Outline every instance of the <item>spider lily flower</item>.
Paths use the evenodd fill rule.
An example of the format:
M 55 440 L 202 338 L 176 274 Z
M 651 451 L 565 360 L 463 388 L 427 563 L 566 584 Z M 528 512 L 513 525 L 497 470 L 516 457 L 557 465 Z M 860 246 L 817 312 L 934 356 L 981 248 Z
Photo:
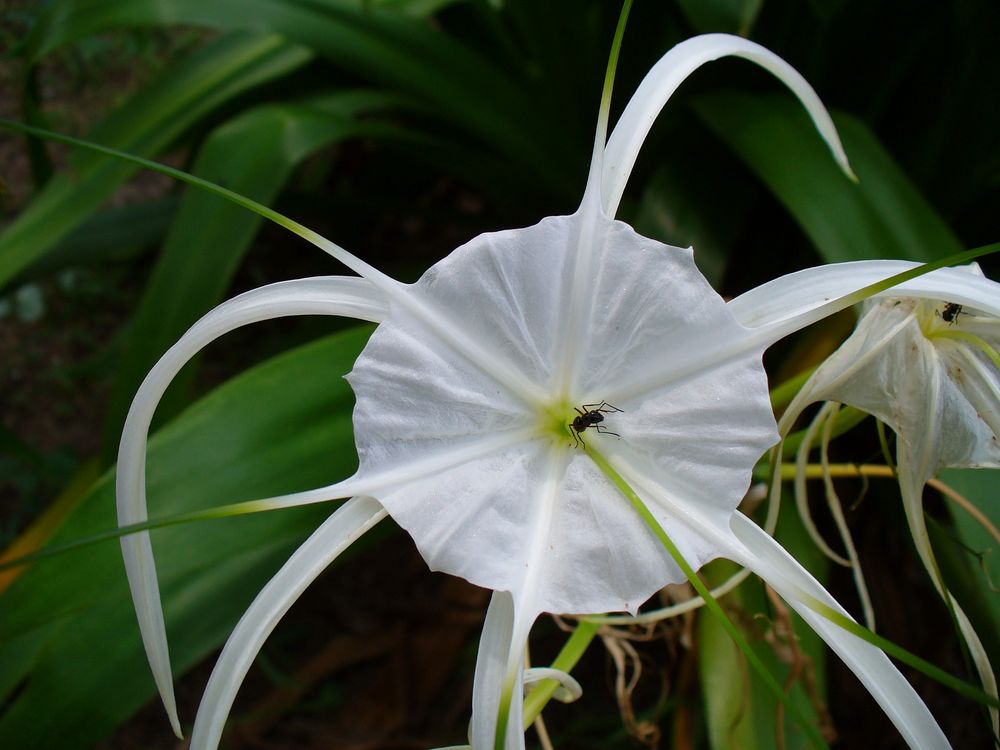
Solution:
M 298 226 L 294 229 L 363 277 L 309 279 L 272 285 L 225 302 L 194 325 L 151 371 L 135 398 L 122 437 L 117 481 L 120 524 L 145 521 L 144 459 L 147 430 L 156 403 L 174 374 L 200 347 L 235 327 L 270 317 L 298 314 L 346 315 L 380 323 L 348 378 L 357 396 L 353 427 L 361 466 L 354 476 L 334 485 L 254 502 L 261 509 L 349 498 L 293 555 L 248 608 L 219 657 L 195 721 L 192 748 L 215 748 L 237 689 L 266 636 L 303 589 L 351 542 L 388 514 L 411 535 L 430 568 L 458 575 L 495 592 L 488 611 L 476 669 L 471 737 L 473 748 L 523 747 L 521 696 L 527 635 L 539 613 L 633 612 L 661 587 L 687 578 L 609 476 L 628 482 L 692 567 L 721 556 L 748 566 L 779 592 L 855 671 L 913 748 L 949 746 L 927 708 L 883 652 L 814 611 L 817 602 L 847 615 L 831 596 L 765 532 L 737 510 L 757 460 L 778 438 L 761 357 L 770 343 L 828 314 L 831 293 L 848 293 L 900 270 L 892 264 L 816 271 L 725 303 L 697 269 L 691 250 L 661 245 L 612 218 L 643 139 L 657 113 L 683 79 L 704 62 L 728 55 L 744 57 L 770 70 L 799 97 L 845 172 L 849 169 L 832 122 L 813 90 L 791 67 L 759 45 L 728 35 L 707 35 L 679 44 L 654 65 L 606 142 L 609 84 L 602 103 L 591 169 L 581 206 L 572 216 L 550 217 L 528 228 L 481 235 L 453 252 L 412 285 L 398 283 L 327 240 Z M 180 732 L 171 686 L 167 645 L 149 536 L 145 531 L 121 541 L 149 663 L 175 730 Z M 604 417 L 605 434 L 587 429 L 593 411 Z
M 922 495 L 925 484 L 944 468 L 1000 468 L 1000 285 L 984 277 L 977 264 L 959 268 L 944 269 L 902 285 L 867 301 L 854 333 L 813 374 L 784 413 L 779 428 L 784 436 L 806 406 L 817 401 L 843 402 L 873 415 L 896 432 L 897 473 L 908 525 L 917 550 L 938 591 L 952 609 L 986 691 L 996 698 L 998 686 L 986 652 L 965 613 L 944 586 L 930 543 L 923 512 Z M 998 715 L 994 708 L 991 713 L 996 732 Z

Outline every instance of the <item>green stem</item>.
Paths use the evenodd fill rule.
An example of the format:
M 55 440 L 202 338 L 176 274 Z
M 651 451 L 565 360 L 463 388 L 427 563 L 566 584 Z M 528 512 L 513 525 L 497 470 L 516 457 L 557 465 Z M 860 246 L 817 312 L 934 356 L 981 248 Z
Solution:
M 760 659 L 712 595 L 709 589 L 686 560 L 669 536 L 636 493 L 599 452 L 591 448 L 588 453 L 600 469 L 628 500 L 642 519 L 658 539 L 684 573 L 688 580 L 703 599 L 707 608 L 717 619 L 742 652 L 749 663 L 765 685 L 783 705 L 788 713 L 803 730 L 813 745 L 822 748 L 827 747 L 815 725 L 806 718 L 798 705 L 794 703 Z
M 830 301 L 812 310 L 812 314 L 825 317 L 865 300 L 879 293 L 940 268 L 968 263 L 977 258 L 1000 251 L 1000 242 L 988 245 L 951 255 L 932 262 L 925 263 L 866 286 L 848 294 Z
M 988 706 L 1000 708 L 1000 701 L 984 692 L 910 652 L 898 645 L 874 633 L 801 589 L 796 589 L 796 597 L 813 610 L 838 626 L 928 676 L 961 695 Z
M 494 750 L 504 750 L 505 746 L 506 732 L 509 719 L 509 715 L 513 689 L 516 682 L 513 675 L 509 675 L 505 679 L 502 689 L 501 699 L 499 704 L 499 708 L 495 733 Z
M 257 214 L 292 232 L 334 257 L 349 268 L 370 281 L 389 284 L 385 276 L 369 265 L 305 226 L 249 198 L 204 179 L 177 169 L 109 147 L 10 120 L 0 118 L 0 127 L 37 137 L 74 146 L 132 163 L 158 173 L 163 174 L 201 189 L 232 202 Z
M 130 154 L 123 151 L 44 129 L 5 119 L 0 118 L 0 126 L 27 135 L 82 148 L 132 163 L 198 187 L 226 199 L 278 224 L 301 236 L 305 237 L 311 230 L 255 201 L 202 178 L 160 163 Z
M 613 39 L 602 92 L 602 97 L 599 117 L 603 119 L 605 126 L 610 112 L 611 97 L 615 75 L 625 28 L 632 4 L 632 0 L 625 0 L 618 21 Z
M 552 669 L 557 669 L 568 674 L 577 664 L 593 640 L 599 628 L 599 623 L 582 619 L 551 665 Z M 534 685 L 524 702 L 524 728 L 527 729 L 541 713 L 560 685 L 559 681 L 554 679 L 545 679 Z
M 0 570 L 17 567 L 32 562 L 56 556 L 80 548 L 105 541 L 144 531 L 192 522 L 225 518 L 279 509 L 292 506 L 281 506 L 258 500 L 254 500 L 219 506 L 203 510 L 182 513 L 119 527 L 79 538 L 69 542 L 49 547 L 33 553 L 0 563 Z

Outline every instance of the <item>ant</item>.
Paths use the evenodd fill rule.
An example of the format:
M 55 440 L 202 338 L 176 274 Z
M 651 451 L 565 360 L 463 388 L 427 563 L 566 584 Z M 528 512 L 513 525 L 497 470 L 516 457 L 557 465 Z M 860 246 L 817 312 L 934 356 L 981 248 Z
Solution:
M 957 321 L 958 317 L 962 311 L 962 305 L 957 303 L 947 302 L 940 314 L 942 319 L 947 323 L 951 324 Z
M 593 404 L 583 404 L 582 408 L 574 407 L 579 415 L 568 425 L 571 429 L 571 433 L 577 445 L 587 446 L 581 434 L 589 427 L 594 427 L 598 433 L 613 435 L 620 438 L 619 434 L 608 430 L 600 424 L 605 419 L 604 414 L 624 411 L 604 401 Z

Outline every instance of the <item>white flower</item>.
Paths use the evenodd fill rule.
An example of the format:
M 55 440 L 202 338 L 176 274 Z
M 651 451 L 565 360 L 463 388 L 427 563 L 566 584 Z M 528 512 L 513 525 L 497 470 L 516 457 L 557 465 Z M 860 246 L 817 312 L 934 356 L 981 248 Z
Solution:
M 906 482 L 919 489 L 944 467 L 1000 467 L 1000 368 L 997 364 L 1000 335 L 1000 285 L 983 277 L 977 265 L 935 273 L 920 285 L 927 290 L 922 297 L 906 296 L 907 284 L 868 302 L 853 334 L 812 376 L 789 408 L 790 415 L 800 413 L 802 406 L 821 399 L 850 404 L 879 418 L 897 433 L 900 468 Z
M 726 55 L 746 57 L 774 72 L 800 97 L 845 170 L 846 161 L 830 119 L 809 85 L 785 63 L 751 41 L 711 34 L 678 45 L 649 72 L 605 147 L 607 96 L 602 109 L 588 187 L 579 210 L 573 216 L 548 218 L 531 228 L 481 235 L 429 270 L 415 285 L 397 283 L 323 238 L 297 230 L 365 277 L 315 279 L 272 285 L 226 302 L 198 322 L 148 375 L 135 400 L 123 434 L 118 476 L 119 520 L 124 525 L 146 519 L 143 468 L 146 434 L 155 403 L 180 366 L 207 342 L 240 325 L 285 314 L 347 315 L 381 323 L 348 378 L 356 392 L 355 433 L 361 464 L 357 475 L 333 486 L 257 502 L 260 509 L 353 496 L 309 538 L 260 594 L 239 622 L 215 668 L 195 724 L 192 748 L 214 748 L 239 685 L 268 632 L 310 581 L 352 541 L 388 513 L 410 533 L 429 565 L 494 590 L 476 671 L 472 741 L 475 748 L 523 746 L 520 707 L 524 647 L 532 622 L 543 611 L 580 614 L 635 609 L 657 589 L 686 579 L 610 477 L 615 473 L 635 491 L 693 566 L 723 555 L 750 567 L 786 598 L 858 674 L 913 748 L 947 747 L 947 741 L 920 699 L 882 652 L 813 611 L 817 603 L 844 612 L 810 575 L 737 508 L 757 459 L 778 439 L 760 355 L 773 341 L 831 312 L 827 300 L 899 271 L 894 265 L 815 273 L 830 284 L 781 283 L 778 296 L 747 294 L 727 305 L 699 274 L 690 252 L 645 239 L 613 217 L 642 140 L 657 113 L 680 82 L 701 63 Z M 148 533 L 140 533 L 122 542 L 140 625 L 154 675 L 176 731 L 179 727 L 172 694 L 166 641 Z M 586 447 L 575 445 L 573 419 L 602 408 L 604 433 L 578 422 Z
M 916 548 L 937 589 L 953 609 L 986 691 L 996 698 L 998 686 L 985 649 L 962 609 L 946 590 L 935 561 L 924 518 L 922 496 L 924 485 L 944 468 L 1000 468 L 1000 290 L 1000 285 L 984 277 L 977 264 L 961 268 L 942 270 L 867 301 L 855 331 L 811 376 L 781 418 L 783 436 L 808 404 L 823 400 L 846 404 L 865 411 L 891 427 L 897 435 L 897 472 L 907 520 Z M 995 730 L 998 719 L 996 709 L 991 709 Z

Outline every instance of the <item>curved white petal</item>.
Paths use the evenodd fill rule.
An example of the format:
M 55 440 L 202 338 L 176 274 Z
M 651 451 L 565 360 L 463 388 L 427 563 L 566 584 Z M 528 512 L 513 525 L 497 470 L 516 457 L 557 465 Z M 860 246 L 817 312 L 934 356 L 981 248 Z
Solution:
M 848 175 L 853 176 L 832 120 L 813 89 L 803 77 L 786 62 L 760 45 L 739 37 L 725 34 L 706 34 L 679 43 L 664 55 L 647 74 L 628 103 L 609 138 L 604 157 L 603 198 L 605 213 L 614 217 L 640 148 L 657 115 L 680 84 L 702 64 L 727 56 L 740 57 L 760 65 L 781 80 L 798 97 L 809 113 L 820 134 L 829 146 L 836 161 Z
M 724 556 L 752 570 L 774 588 L 838 654 L 859 677 L 913 748 L 924 749 L 949 747 L 947 740 L 924 704 L 882 651 L 842 629 L 814 611 L 800 598 L 800 592 L 805 592 L 840 612 L 847 614 L 816 580 L 770 536 L 737 510 L 724 519 L 705 512 L 705 506 L 671 496 L 658 482 L 635 470 L 618 456 L 610 463 L 647 502 L 647 508 L 660 518 L 665 513 L 672 527 L 662 524 L 688 562 L 697 568 L 703 561 L 691 556 L 682 544 L 687 538 L 678 538 L 674 530 L 679 522 L 687 525 L 718 556 Z
M 733 514 L 731 526 L 742 547 L 733 550 L 733 556 L 760 576 L 794 608 L 840 657 L 865 685 L 911 748 L 915 750 L 938 750 L 952 747 L 924 703 L 899 671 L 881 650 L 836 625 L 809 607 L 800 597 L 799 592 L 803 592 L 843 614 L 848 614 L 813 577 L 771 537 L 740 512 Z
M 1000 370 L 985 359 L 982 352 L 975 350 L 969 346 L 951 346 L 946 342 L 939 347 L 942 360 L 950 372 L 961 373 L 963 394 L 977 414 L 986 424 L 991 432 L 1000 439 Z M 966 456 L 970 466 L 997 466 L 995 462 L 983 459 L 983 454 L 988 451 L 977 451 L 978 456 Z M 1000 352 L 1000 345 L 995 341 L 986 342 Z
M 833 408 L 833 404 L 826 404 L 814 418 L 807 428 L 797 452 L 795 461 L 796 471 L 794 483 L 794 496 L 799 515 L 805 529 L 814 543 L 828 558 L 841 565 L 851 567 L 851 561 L 845 558 L 833 550 L 823 537 L 815 523 L 809 505 L 805 469 L 809 455 L 812 451 L 817 434 L 822 427 L 830 421 L 830 415 Z
M 323 523 L 296 551 L 264 587 L 241 618 L 227 642 L 213 670 L 197 713 L 190 746 L 192 750 L 215 750 L 218 746 L 229 711 L 246 674 L 267 637 L 304 590 L 350 545 L 387 515 L 381 505 L 372 498 L 360 497 L 346 502 Z
M 899 470 L 899 480 L 904 509 L 910 532 L 919 556 L 936 589 L 952 610 L 959 630 L 971 656 L 979 678 L 985 692 L 996 699 L 998 692 L 998 685 L 988 652 L 970 620 L 942 580 L 939 567 L 929 538 L 923 506 L 923 488 L 936 470 L 929 468 L 932 464 L 936 465 L 935 456 L 924 450 L 924 461 L 914 460 L 909 445 L 900 439 L 897 449 L 897 463 Z M 995 707 L 989 707 L 990 716 L 995 732 L 1000 721 L 1000 713 Z M 932 423 L 927 426 L 930 430 L 936 418 L 933 407 L 927 410 Z
M 538 606 L 539 590 L 546 580 L 544 569 L 547 565 L 548 542 L 559 495 L 559 482 L 565 470 L 564 452 L 549 448 L 549 463 L 543 479 L 536 487 L 528 538 L 513 546 L 509 567 L 515 571 L 516 588 L 510 593 L 494 594 L 487 617 L 487 623 L 481 645 L 474 686 L 473 747 L 490 747 L 485 742 L 489 731 L 496 733 L 497 723 L 503 719 L 506 730 L 504 743 L 507 750 L 524 750 L 524 739 L 522 725 L 524 673 L 524 656 L 529 632 L 540 611 Z
M 971 327 L 984 345 L 995 346 L 995 336 L 987 323 L 997 319 L 983 314 L 989 303 L 997 304 L 1000 286 L 984 278 L 976 265 L 932 273 L 915 281 L 925 281 L 923 292 L 932 292 L 928 303 L 906 288 L 889 291 L 884 300 L 869 302 L 853 334 L 813 374 L 789 406 L 779 425 L 783 435 L 807 405 L 818 400 L 843 402 L 874 415 L 896 432 L 898 476 L 910 533 L 922 561 L 940 595 L 952 604 L 960 631 L 971 652 L 984 688 L 995 697 L 998 687 L 986 651 L 967 617 L 945 588 L 929 541 L 921 499 L 926 482 L 943 468 L 955 466 L 1000 466 L 1000 372 L 969 337 Z M 948 322 L 941 317 L 941 301 L 957 301 L 970 307 Z M 992 710 L 994 724 L 999 715 Z
M 563 703 L 568 703 L 576 701 L 582 696 L 583 690 L 579 682 L 568 673 L 554 668 L 537 667 L 525 670 L 524 681 L 525 686 L 531 685 L 537 682 L 552 679 L 560 682 L 560 687 L 555 690 L 552 697 Z
M 757 337 L 765 346 L 830 314 L 829 310 L 817 311 L 821 306 L 864 287 L 920 265 L 909 261 L 881 261 L 858 261 L 814 267 L 783 276 L 745 292 L 728 303 L 729 309 L 741 324 L 754 330 Z M 1000 284 L 985 278 L 972 275 L 962 268 L 941 268 L 880 293 L 877 297 L 912 297 L 958 303 L 1000 317 Z
M 521 704 L 521 664 L 516 662 L 512 667 L 515 674 L 512 683 L 509 678 L 511 655 L 518 651 L 523 654 L 524 642 L 515 647 L 513 639 L 515 624 L 515 606 L 513 597 L 508 592 L 494 591 L 489 605 L 479 646 L 474 678 L 472 716 L 470 731 L 472 748 L 494 749 L 498 718 L 505 690 L 510 691 L 507 723 L 506 747 L 510 748 L 512 739 L 523 748 L 524 739 L 519 720 L 513 716 L 515 704 Z
M 203 317 L 163 356 L 146 377 L 135 396 L 124 425 L 118 457 L 116 484 L 118 519 L 120 526 L 147 520 L 145 489 L 145 459 L 148 430 L 157 404 L 174 376 L 203 347 L 223 334 L 243 325 L 282 316 L 321 314 L 351 317 L 378 322 L 388 313 L 381 294 L 366 280 L 343 277 L 320 277 L 272 284 L 243 294 L 218 306 Z M 174 699 L 166 637 L 149 533 L 145 531 L 122 537 L 121 546 L 140 629 L 152 672 L 175 733 L 180 737 L 180 727 Z
M 491 748 L 495 737 L 497 718 L 501 702 L 503 682 L 507 659 L 510 652 L 514 617 L 513 597 L 507 592 L 494 590 L 486 615 L 478 649 L 476 667 L 474 676 L 470 736 L 472 747 Z
M 297 492 L 239 503 L 232 506 L 223 506 L 223 510 L 232 509 L 235 514 L 241 512 L 258 512 L 325 502 L 358 495 L 374 496 L 385 493 L 408 483 L 422 481 L 468 462 L 489 458 L 524 442 L 532 437 L 523 430 L 497 434 L 476 436 L 460 442 L 452 449 L 426 455 L 417 460 L 377 473 L 358 472 L 351 477 L 332 484 Z

